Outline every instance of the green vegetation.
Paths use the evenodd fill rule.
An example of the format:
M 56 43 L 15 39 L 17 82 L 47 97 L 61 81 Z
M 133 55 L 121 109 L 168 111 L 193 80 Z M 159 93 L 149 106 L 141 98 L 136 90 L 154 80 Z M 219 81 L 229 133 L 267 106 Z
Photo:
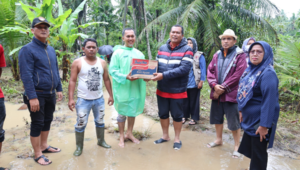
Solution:
M 274 46 L 273 48 L 275 52 L 275 58 L 274 67 L 278 76 L 280 85 L 279 86 L 281 110 L 281 115 L 280 120 L 283 124 L 292 126 L 295 124 L 300 124 L 299 119 L 300 115 L 298 114 L 300 110 L 300 101 L 299 103 L 300 95 L 300 60 L 300 9 L 298 14 L 294 14 L 291 18 L 286 17 L 284 11 L 281 11 L 281 14 L 270 20 L 270 22 L 278 33 L 280 42 L 278 46 Z

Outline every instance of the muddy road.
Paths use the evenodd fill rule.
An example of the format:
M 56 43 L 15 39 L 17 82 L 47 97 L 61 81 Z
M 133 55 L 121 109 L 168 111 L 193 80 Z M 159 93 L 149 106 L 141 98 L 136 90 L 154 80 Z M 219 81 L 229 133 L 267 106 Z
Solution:
M 144 115 L 138 115 L 134 129 L 142 132 L 146 131 L 151 132 L 151 136 L 137 144 L 127 141 L 124 149 L 118 146 L 118 133 L 108 133 L 108 129 L 106 130 L 105 137 L 106 142 L 113 147 L 110 149 L 105 149 L 97 145 L 95 126 L 93 120 L 93 114 L 90 114 L 89 121 L 85 133 L 84 149 L 82 155 L 79 157 L 72 156 L 75 149 L 75 140 L 74 125 L 76 121 L 76 112 L 69 111 L 66 105 L 58 105 L 54 117 L 49 138 L 49 144 L 55 147 L 61 148 L 62 152 L 54 154 L 45 154 L 53 163 L 48 166 L 40 166 L 31 158 L 32 152 L 29 136 L 29 127 L 30 119 L 28 111 L 20 111 L 16 110 L 22 105 L 15 105 L 5 102 L 7 115 L 4 127 L 6 131 L 6 139 L 3 144 L 3 152 L 0 156 L 0 166 L 18 170 L 51 170 L 55 169 L 60 170 L 134 170 L 139 169 L 148 170 L 185 170 L 192 169 L 215 170 L 244 170 L 248 168 L 250 159 L 243 157 L 236 159 L 231 158 L 233 146 L 231 143 L 226 143 L 221 147 L 212 148 L 212 149 L 206 147 L 206 143 L 210 142 L 214 140 L 214 135 L 202 132 L 191 131 L 184 127 L 181 134 L 181 138 L 183 145 L 182 149 L 178 151 L 174 150 L 172 141 L 157 145 L 153 144 L 153 141 L 160 138 L 162 133 L 160 123 Z M 300 169 L 300 163 L 299 159 L 293 159 L 276 155 L 270 152 L 269 157 L 268 170 L 295 170 Z M 117 127 L 116 121 L 117 113 L 114 108 L 106 105 L 105 116 L 105 126 L 112 128 Z M 170 127 L 170 136 L 174 137 L 173 127 Z

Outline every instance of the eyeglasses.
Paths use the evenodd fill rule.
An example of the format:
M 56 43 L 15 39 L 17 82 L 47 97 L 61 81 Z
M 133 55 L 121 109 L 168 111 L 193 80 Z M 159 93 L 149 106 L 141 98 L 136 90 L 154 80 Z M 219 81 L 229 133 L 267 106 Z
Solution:
M 254 55 L 256 53 L 258 55 L 262 54 L 263 52 L 264 51 L 256 50 L 252 50 L 251 49 L 250 54 Z
M 36 27 L 38 26 L 34 27 L 38 29 L 38 30 L 42 30 L 43 29 L 48 30 L 48 27 Z

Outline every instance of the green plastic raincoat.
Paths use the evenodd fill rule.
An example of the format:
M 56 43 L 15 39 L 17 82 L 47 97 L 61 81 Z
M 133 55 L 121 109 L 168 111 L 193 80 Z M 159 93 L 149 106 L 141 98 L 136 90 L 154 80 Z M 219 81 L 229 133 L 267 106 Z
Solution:
M 132 58 L 145 59 L 145 57 L 140 51 L 136 49 L 123 46 L 118 46 L 113 50 L 115 50 L 111 59 L 109 70 L 110 75 L 112 76 L 113 82 L 112 88 L 113 90 L 114 106 L 118 113 L 122 115 L 131 117 L 135 117 L 143 112 L 146 94 L 146 84 L 143 79 L 139 79 L 134 81 L 130 81 L 125 78 L 129 74 Z

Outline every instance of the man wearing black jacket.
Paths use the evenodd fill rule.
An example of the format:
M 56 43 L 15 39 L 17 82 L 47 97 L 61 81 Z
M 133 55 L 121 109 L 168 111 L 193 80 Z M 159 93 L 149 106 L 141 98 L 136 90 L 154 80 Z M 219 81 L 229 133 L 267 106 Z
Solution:
M 58 101 L 62 100 L 62 87 L 59 74 L 57 59 L 54 48 L 48 45 L 46 40 L 49 35 L 49 29 L 50 25 L 46 19 L 42 17 L 38 17 L 33 20 L 31 30 L 34 35 L 33 40 L 22 48 L 19 53 L 19 63 L 21 78 L 23 82 L 25 90 L 24 97 L 24 103 L 27 104 L 31 118 L 31 123 L 30 138 L 32 146 L 34 150 L 35 157 L 34 160 L 41 165 L 48 165 L 53 163 L 42 154 L 44 153 L 56 153 L 61 151 L 60 149 L 52 147 L 47 143 L 48 136 L 55 109 L 56 101 L 56 93 L 58 97 Z

